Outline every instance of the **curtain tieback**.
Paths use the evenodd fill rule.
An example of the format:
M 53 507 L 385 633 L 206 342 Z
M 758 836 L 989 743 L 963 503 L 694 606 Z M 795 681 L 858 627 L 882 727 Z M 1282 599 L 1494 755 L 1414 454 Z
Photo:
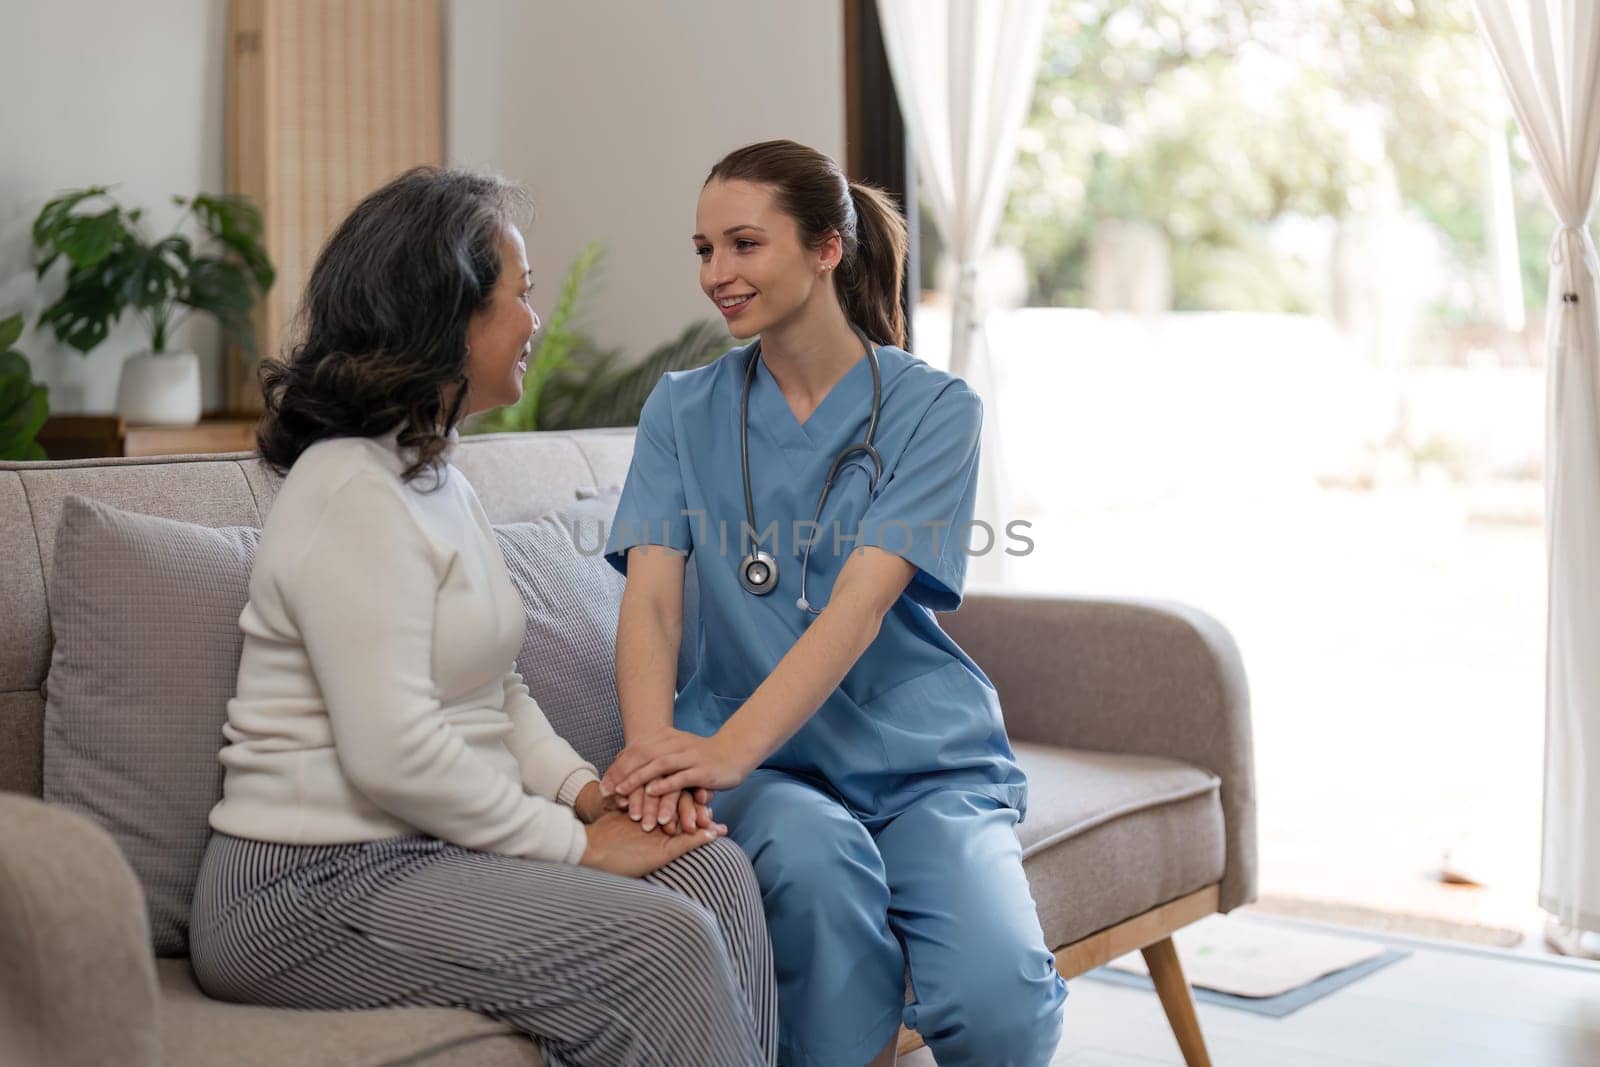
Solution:
M 1554 267 L 1567 267 L 1567 277 L 1569 284 L 1575 283 L 1575 271 L 1571 268 L 1580 261 L 1587 269 L 1591 281 L 1600 277 L 1600 257 L 1586 227 L 1582 225 L 1561 224 L 1553 235 L 1549 255 L 1549 263 Z M 1579 293 L 1574 288 L 1562 292 L 1562 300 L 1564 304 L 1575 305 L 1580 301 Z

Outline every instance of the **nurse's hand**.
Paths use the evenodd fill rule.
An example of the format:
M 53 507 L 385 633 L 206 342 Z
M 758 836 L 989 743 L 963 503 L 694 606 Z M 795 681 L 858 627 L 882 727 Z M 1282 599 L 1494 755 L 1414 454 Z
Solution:
M 643 787 L 647 796 L 660 797 L 693 786 L 716 790 L 736 787 L 754 768 L 754 762 L 747 753 L 739 750 L 723 732 L 706 737 L 668 727 L 628 745 L 607 770 L 602 780 L 602 792 L 627 795 Z
M 709 806 L 713 793 L 705 789 L 686 790 L 657 797 L 640 788 L 630 794 L 610 798 L 646 831 L 659 827 L 670 835 L 716 825 Z

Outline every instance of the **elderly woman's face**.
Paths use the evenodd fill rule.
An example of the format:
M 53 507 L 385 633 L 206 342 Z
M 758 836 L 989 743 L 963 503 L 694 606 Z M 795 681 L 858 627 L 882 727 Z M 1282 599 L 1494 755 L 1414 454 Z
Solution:
M 501 273 L 488 305 L 474 313 L 468 327 L 468 354 L 466 371 L 470 385 L 468 415 L 515 403 L 520 397 L 533 335 L 541 324 L 529 304 L 532 286 L 523 236 L 515 226 L 507 225 L 502 233 L 500 243 Z

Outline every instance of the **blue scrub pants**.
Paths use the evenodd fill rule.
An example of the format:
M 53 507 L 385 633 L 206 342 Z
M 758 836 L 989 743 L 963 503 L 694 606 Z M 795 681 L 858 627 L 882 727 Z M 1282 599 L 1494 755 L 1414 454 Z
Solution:
M 1016 810 L 976 793 L 951 788 L 926 795 L 892 818 L 863 821 L 817 783 L 765 767 L 713 800 L 713 812 L 751 859 L 760 886 L 774 950 L 780 1018 L 780 1062 L 787 1067 L 848 1067 L 869 1063 L 904 1023 L 921 1034 L 941 1066 L 1043 1067 L 1058 1046 L 1067 987 L 1047 950 L 1021 862 Z M 908 962 L 914 1001 L 905 1003 L 905 973 Z

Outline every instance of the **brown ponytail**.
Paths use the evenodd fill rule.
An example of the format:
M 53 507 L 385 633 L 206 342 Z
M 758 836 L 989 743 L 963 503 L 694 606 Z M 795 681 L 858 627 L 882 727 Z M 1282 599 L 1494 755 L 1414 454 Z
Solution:
M 839 274 L 839 297 L 847 317 L 862 327 L 868 336 L 904 348 L 906 335 L 901 295 L 908 244 L 907 223 L 886 193 L 872 186 L 853 182 L 848 186 L 857 218 L 856 254 L 842 259 Z
M 739 180 L 773 186 L 778 208 L 796 220 L 803 242 L 817 248 L 835 232 L 841 237 L 842 255 L 835 277 L 837 295 L 846 317 L 877 341 L 904 348 L 906 340 L 901 294 L 908 244 L 906 221 L 886 192 L 871 186 L 848 181 L 835 161 L 819 151 L 786 139 L 748 145 L 732 152 L 713 167 L 705 182 Z

